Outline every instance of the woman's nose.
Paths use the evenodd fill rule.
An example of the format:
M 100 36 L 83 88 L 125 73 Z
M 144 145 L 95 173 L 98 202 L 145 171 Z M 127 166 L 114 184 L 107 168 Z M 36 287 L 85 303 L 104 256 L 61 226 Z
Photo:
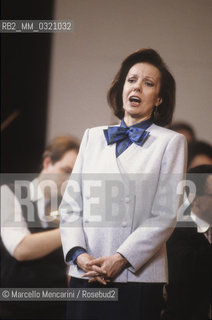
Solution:
M 140 83 L 136 82 L 134 86 L 134 91 L 139 92 L 143 91 L 142 90 L 142 85 Z
M 142 90 L 142 87 L 138 85 L 137 84 L 134 88 L 134 91 L 139 92 L 143 91 Z

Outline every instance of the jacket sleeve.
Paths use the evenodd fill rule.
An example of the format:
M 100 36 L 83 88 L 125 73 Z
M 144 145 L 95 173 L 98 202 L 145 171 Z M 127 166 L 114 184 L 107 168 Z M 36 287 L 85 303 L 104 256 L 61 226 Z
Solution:
M 86 250 L 86 243 L 83 230 L 82 223 L 83 206 L 82 195 L 82 174 L 84 158 L 84 154 L 87 144 L 89 133 L 89 128 L 84 133 L 80 147 L 79 153 L 76 160 L 74 168 L 65 190 L 61 204 L 59 208 L 60 220 L 60 228 L 62 244 L 65 260 L 67 263 L 67 255 L 72 248 L 76 247 L 80 247 Z
M 177 194 L 177 187 L 180 181 L 184 178 L 184 174 L 186 169 L 186 144 L 184 136 L 176 134 L 168 143 L 162 158 L 161 168 L 156 191 L 150 213 L 145 221 L 133 232 L 130 235 L 122 244 L 117 251 L 127 259 L 131 266 L 129 270 L 134 273 L 139 270 L 142 266 L 150 260 L 164 244 L 171 234 L 176 223 L 177 212 L 179 207 L 182 196 L 181 194 Z

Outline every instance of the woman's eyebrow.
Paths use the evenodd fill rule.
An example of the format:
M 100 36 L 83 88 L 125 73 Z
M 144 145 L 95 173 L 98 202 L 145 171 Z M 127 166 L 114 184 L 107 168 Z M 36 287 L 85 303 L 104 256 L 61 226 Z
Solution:
M 155 80 L 155 78 L 151 76 L 146 76 L 143 78 L 148 79 Z
M 143 79 L 150 79 L 154 80 L 156 79 L 152 76 L 147 75 L 143 77 L 145 78 Z M 129 74 L 129 77 L 138 77 L 138 75 L 136 74 Z

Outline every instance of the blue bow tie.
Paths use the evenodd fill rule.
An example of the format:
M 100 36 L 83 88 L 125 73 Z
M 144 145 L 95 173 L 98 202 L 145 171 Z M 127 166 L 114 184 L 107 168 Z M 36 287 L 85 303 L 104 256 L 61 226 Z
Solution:
M 141 146 L 144 142 L 149 134 L 149 132 L 141 128 L 137 128 L 133 127 L 129 128 L 119 127 L 107 127 L 109 128 L 104 130 L 105 137 L 107 141 L 108 144 L 112 144 L 123 140 L 127 138 L 127 137 L 132 141 L 130 142 L 136 143 L 136 144 Z
M 136 145 L 142 146 L 142 145 L 148 136 L 149 132 L 142 128 L 138 127 L 132 127 L 134 126 L 128 127 L 124 127 L 120 126 L 118 127 L 107 127 L 109 128 L 104 130 L 104 134 L 108 145 L 115 143 L 117 143 L 116 150 L 116 155 L 117 157 L 124 151 L 133 143 L 138 144 Z

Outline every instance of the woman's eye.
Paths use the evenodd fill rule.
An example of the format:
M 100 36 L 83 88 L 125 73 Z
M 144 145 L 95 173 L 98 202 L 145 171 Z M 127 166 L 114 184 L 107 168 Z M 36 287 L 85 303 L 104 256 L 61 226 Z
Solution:
M 128 79 L 128 82 L 131 83 L 135 81 L 134 79 Z
M 146 80 L 145 84 L 150 87 L 153 87 L 154 85 L 154 83 L 147 81 Z

